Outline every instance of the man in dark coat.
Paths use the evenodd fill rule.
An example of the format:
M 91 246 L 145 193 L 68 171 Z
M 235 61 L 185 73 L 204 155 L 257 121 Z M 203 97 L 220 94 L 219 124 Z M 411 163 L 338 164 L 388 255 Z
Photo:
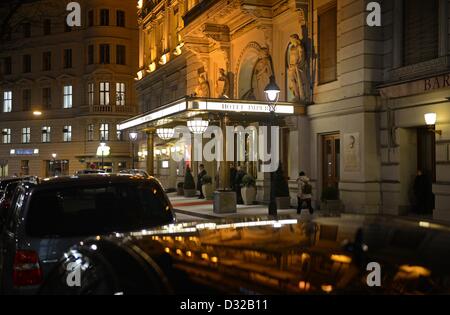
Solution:
M 434 197 L 432 191 L 432 182 L 430 178 L 420 170 L 418 170 L 417 175 L 414 182 L 414 187 L 413 187 L 416 205 L 415 212 L 419 214 L 431 214 L 434 207 L 433 201 Z
M 230 188 L 233 190 L 235 190 L 235 183 L 236 175 L 237 171 L 233 164 L 230 164 Z
M 199 199 L 203 199 L 205 198 L 203 194 L 202 187 L 202 180 L 203 176 L 207 175 L 207 173 L 205 169 L 203 164 L 200 164 L 199 168 L 199 172 L 197 176 L 197 190 L 201 191 L 200 192 L 200 196 Z
M 242 181 L 243 177 L 247 174 L 242 170 L 241 166 L 238 166 L 237 169 L 235 180 L 235 189 L 237 196 L 237 203 L 239 204 L 243 204 L 243 200 L 241 192 Z

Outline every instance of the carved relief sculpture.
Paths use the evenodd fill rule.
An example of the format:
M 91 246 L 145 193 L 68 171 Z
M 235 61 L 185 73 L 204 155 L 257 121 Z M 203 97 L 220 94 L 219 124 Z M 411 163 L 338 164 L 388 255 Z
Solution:
M 216 90 L 219 98 L 230 98 L 230 82 L 229 77 L 226 72 L 225 69 L 221 68 L 219 70 L 219 76 L 216 87 Z
M 308 77 L 308 65 L 306 56 L 306 52 L 303 44 L 298 34 L 294 34 L 290 36 L 291 42 L 288 53 L 288 74 L 289 88 L 295 97 L 294 101 L 304 104 L 308 103 L 310 98 L 309 95 L 310 87 L 310 83 Z
M 205 76 L 205 74 L 199 74 L 198 80 L 198 84 L 195 90 L 195 96 L 198 97 L 206 98 L 210 97 L 210 89 L 209 84 Z
M 262 101 L 265 100 L 265 95 L 264 91 L 267 86 L 270 82 L 270 78 L 273 74 L 273 71 L 271 58 L 268 47 L 263 47 L 260 52 L 259 59 L 256 64 L 254 69 L 253 76 L 252 81 L 253 79 L 253 86 L 254 94 L 257 99 Z

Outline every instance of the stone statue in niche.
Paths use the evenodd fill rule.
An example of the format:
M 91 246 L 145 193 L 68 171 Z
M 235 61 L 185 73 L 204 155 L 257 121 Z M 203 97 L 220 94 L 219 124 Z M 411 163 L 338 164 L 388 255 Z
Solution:
M 230 80 L 228 75 L 225 70 L 226 69 L 220 68 L 219 71 L 219 77 L 217 81 L 216 91 L 219 98 L 230 98 Z
M 308 77 L 308 65 L 306 55 L 306 51 L 304 46 L 298 34 L 293 34 L 290 38 L 290 44 L 287 59 L 288 57 L 288 83 L 290 90 L 294 96 L 294 101 L 304 104 L 308 103 L 310 99 L 310 83 Z
M 255 66 L 253 73 L 252 84 L 254 95 L 257 100 L 265 101 L 265 95 L 264 91 L 267 86 L 270 82 L 270 77 L 274 74 L 273 70 L 271 57 L 269 51 L 268 47 L 263 47 L 259 54 L 259 58 Z
M 197 97 L 206 98 L 210 97 L 210 89 L 209 84 L 204 73 L 200 74 L 199 75 L 198 80 L 198 84 L 195 90 L 195 96 Z

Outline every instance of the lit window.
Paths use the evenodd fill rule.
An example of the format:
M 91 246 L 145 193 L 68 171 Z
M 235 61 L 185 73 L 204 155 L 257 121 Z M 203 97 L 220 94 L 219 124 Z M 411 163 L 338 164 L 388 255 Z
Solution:
M 86 140 L 90 141 L 93 141 L 94 139 L 94 126 L 93 124 L 89 124 L 88 127 L 88 139 Z
M 103 141 L 108 141 L 109 139 L 109 124 L 101 124 L 100 127 L 100 140 Z
M 44 126 L 42 129 L 42 141 L 43 143 L 47 143 L 51 142 L 51 127 L 47 126 Z
M 3 112 L 11 112 L 12 110 L 12 91 L 5 91 L 4 93 L 3 108 Z
M 90 106 L 93 106 L 94 104 L 94 97 L 95 93 L 94 88 L 94 83 L 89 83 L 88 86 L 88 102 Z
M 71 85 L 66 85 L 68 86 L 64 86 L 64 108 L 72 108 L 73 102 L 73 89 Z
M 3 144 L 10 144 L 11 142 L 11 129 L 7 128 L 5 129 L 3 129 L 2 132 Z
M 125 83 L 116 83 L 116 105 L 121 106 L 125 106 L 126 104 L 126 98 Z
M 101 82 L 100 85 L 100 105 L 109 105 L 110 103 L 110 83 L 108 82 Z
M 29 127 L 24 127 L 26 128 L 22 128 L 22 143 L 30 143 L 31 139 L 31 128 Z
M 63 141 L 66 142 L 71 142 L 72 140 L 72 126 L 64 126 L 63 133 Z

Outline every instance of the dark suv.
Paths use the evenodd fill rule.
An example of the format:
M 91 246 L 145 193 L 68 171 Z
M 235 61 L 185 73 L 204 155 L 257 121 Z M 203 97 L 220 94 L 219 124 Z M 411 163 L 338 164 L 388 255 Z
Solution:
M 58 261 L 64 251 L 88 236 L 131 231 L 172 223 L 174 219 L 172 207 L 159 182 L 152 178 L 131 177 L 110 175 L 86 175 L 77 177 L 64 177 L 47 179 L 38 184 L 24 182 L 16 188 L 0 241 L 0 281 L 3 293 L 34 293 L 50 270 Z

